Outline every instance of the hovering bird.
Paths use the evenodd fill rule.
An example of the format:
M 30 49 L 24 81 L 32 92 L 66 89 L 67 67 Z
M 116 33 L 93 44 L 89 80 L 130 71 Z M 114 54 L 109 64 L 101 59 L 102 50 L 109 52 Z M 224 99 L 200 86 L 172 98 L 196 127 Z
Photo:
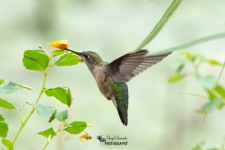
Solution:
M 95 79 L 99 89 L 104 96 L 109 100 L 111 100 L 117 109 L 120 118 L 122 123 L 127 126 L 128 122 L 128 87 L 126 83 L 133 77 L 140 73 L 149 67 L 159 62 L 164 58 L 168 56 L 171 53 L 167 53 L 153 56 L 147 56 L 148 51 L 144 49 L 139 51 L 135 52 L 128 53 L 118 58 L 110 63 L 103 61 L 101 57 L 96 53 L 91 51 L 87 51 L 79 52 L 66 48 L 65 50 L 70 51 L 80 56 L 85 63 Z

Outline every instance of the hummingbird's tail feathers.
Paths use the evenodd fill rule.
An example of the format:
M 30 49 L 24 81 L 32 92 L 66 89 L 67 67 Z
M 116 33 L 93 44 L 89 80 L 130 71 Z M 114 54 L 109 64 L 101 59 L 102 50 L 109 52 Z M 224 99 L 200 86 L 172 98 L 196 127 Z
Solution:
M 128 122 L 128 88 L 127 84 L 123 81 L 124 82 L 115 83 L 112 78 L 109 78 L 108 81 L 109 81 L 112 88 L 114 92 L 114 94 L 111 98 L 112 101 L 117 109 L 118 113 L 122 123 L 127 126 Z
M 128 122 L 128 100 L 125 96 L 125 99 L 121 100 L 119 96 L 118 96 L 114 99 L 116 100 L 112 100 L 114 104 L 117 109 L 120 119 L 123 124 L 127 126 Z
M 128 122 L 128 117 L 127 108 L 128 110 L 127 104 L 123 105 L 125 104 L 121 104 L 123 103 L 117 100 L 116 101 L 116 97 L 115 99 L 113 96 L 112 101 L 114 105 L 117 109 L 120 119 L 123 124 L 127 126 Z M 118 103 L 120 104 L 117 104 Z
M 127 110 L 121 111 L 120 108 L 119 110 L 117 106 L 117 110 L 120 117 L 121 122 L 125 125 L 127 126 L 128 124 L 128 115 Z

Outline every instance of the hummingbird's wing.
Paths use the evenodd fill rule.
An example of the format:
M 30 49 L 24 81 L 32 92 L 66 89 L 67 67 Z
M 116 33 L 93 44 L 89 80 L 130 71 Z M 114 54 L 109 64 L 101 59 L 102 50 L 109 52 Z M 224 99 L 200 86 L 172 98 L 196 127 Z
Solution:
M 170 54 L 172 53 L 167 53 L 153 56 L 149 56 L 145 55 L 149 52 L 146 50 L 139 50 L 141 51 L 126 54 L 115 60 L 107 65 L 107 67 L 109 70 L 110 74 L 115 82 L 125 81 L 129 81 L 130 79 L 143 71 L 149 67 L 157 63 Z

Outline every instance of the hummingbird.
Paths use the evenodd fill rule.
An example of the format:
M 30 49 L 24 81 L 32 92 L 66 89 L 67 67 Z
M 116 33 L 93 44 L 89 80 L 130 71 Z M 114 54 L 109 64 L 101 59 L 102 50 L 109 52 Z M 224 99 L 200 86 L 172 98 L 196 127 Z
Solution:
M 112 101 L 118 112 L 121 121 L 124 125 L 128 126 L 128 87 L 126 83 L 132 78 L 140 73 L 149 67 L 159 62 L 164 58 L 168 56 L 171 53 L 167 53 L 153 56 L 147 56 L 149 50 L 143 49 L 135 52 L 131 52 L 124 55 L 116 59 L 110 63 L 103 61 L 101 57 L 95 52 L 91 51 L 87 51 L 79 52 L 66 48 L 65 50 L 72 52 L 80 56 L 92 74 L 96 81 L 98 87 L 101 92 L 107 99 Z

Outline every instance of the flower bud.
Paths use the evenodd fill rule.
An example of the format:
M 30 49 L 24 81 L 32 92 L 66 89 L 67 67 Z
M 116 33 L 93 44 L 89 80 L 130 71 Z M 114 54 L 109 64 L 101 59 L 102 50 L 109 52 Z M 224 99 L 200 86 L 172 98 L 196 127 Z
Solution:
M 68 47 L 69 49 L 69 44 L 67 40 L 58 40 L 60 41 L 55 41 L 47 44 L 49 45 L 49 46 L 63 50 L 67 49 Z

